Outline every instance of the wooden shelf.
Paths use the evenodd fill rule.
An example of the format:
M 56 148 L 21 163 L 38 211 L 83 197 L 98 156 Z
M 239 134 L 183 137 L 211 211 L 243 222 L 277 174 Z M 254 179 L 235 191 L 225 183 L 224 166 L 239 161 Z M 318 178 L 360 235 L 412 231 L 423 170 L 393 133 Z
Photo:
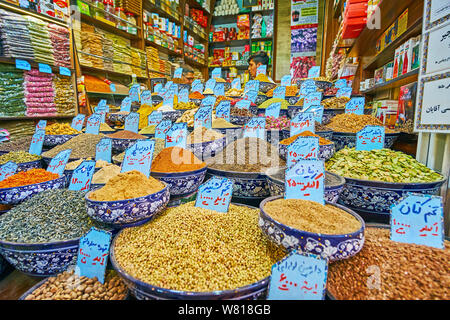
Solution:
M 182 19 L 182 13 L 178 11 L 177 12 L 177 13 L 179 17 L 177 18 L 161 8 L 151 3 L 147 0 L 144 0 L 143 4 L 143 8 L 146 10 L 156 13 L 161 16 L 168 19 L 177 24 L 181 24 Z
M 62 26 L 68 28 L 68 24 L 67 21 L 66 21 L 40 13 L 32 11 L 4 1 L 0 0 L 0 8 L 3 8 L 13 12 L 21 14 L 28 15 L 41 19 L 47 22 L 54 23 Z
M 140 36 L 131 34 L 123 30 L 116 28 L 116 27 L 97 19 L 82 13 L 80 13 L 81 20 L 87 22 L 104 30 L 112 33 L 130 40 L 138 40 Z
M 267 9 L 261 10 L 249 11 L 248 13 L 254 14 L 258 14 L 259 13 L 263 15 L 267 15 L 275 13 L 274 12 L 275 8 L 273 9 Z M 245 14 L 245 12 L 241 13 L 239 14 Z
M 401 87 L 401 86 L 417 81 L 419 72 L 419 68 L 418 68 L 396 78 L 381 84 L 378 84 L 371 88 L 367 90 L 361 91 L 362 94 L 367 94 L 372 95 L 380 91 Z
M 251 42 L 267 41 L 273 41 L 273 37 L 265 37 L 261 38 L 253 38 L 249 39 L 251 40 Z
M 208 67 L 213 69 L 216 68 L 220 67 L 220 68 L 224 69 L 228 69 L 232 67 L 236 68 L 237 69 L 241 69 L 246 70 L 248 69 L 248 65 L 246 66 L 240 65 L 238 66 L 208 66 Z
M 87 94 L 90 95 L 104 95 L 121 96 L 128 96 L 128 93 L 123 93 L 103 92 L 86 91 Z
M 111 71 L 103 69 L 93 67 L 80 64 L 81 69 L 86 70 L 84 71 L 98 72 L 105 73 L 113 75 L 122 76 L 126 76 L 131 77 L 131 74 L 121 73 L 122 72 Z M 140 79 L 149 79 L 146 77 L 140 77 L 138 76 L 135 78 Z
M 182 54 L 168 48 L 162 46 L 154 42 L 147 39 L 146 38 L 145 42 L 147 45 L 152 46 L 156 48 L 160 51 L 169 55 L 179 56 L 183 55 Z
M 0 120 L 4 121 L 9 120 L 24 120 L 51 119 L 67 119 L 75 117 L 75 114 L 71 115 L 64 115 L 46 116 L 37 116 L 29 117 L 25 116 L 21 117 L 0 117 Z
M 212 24 L 216 25 L 227 24 L 233 24 L 231 23 L 237 24 L 237 18 L 238 14 L 234 14 L 235 15 L 212 16 Z
M 207 67 L 207 64 L 204 64 L 194 60 L 190 58 L 185 56 L 184 58 L 186 63 L 197 67 L 203 68 Z
M 415 22 L 402 34 L 397 38 L 382 51 L 363 66 L 363 70 L 373 70 L 379 68 L 383 66 L 390 61 L 394 60 L 395 51 L 399 46 L 410 38 L 421 34 L 422 28 L 422 17 Z
M 0 57 L 0 63 L 12 64 L 15 65 L 15 62 L 16 58 Z M 31 68 L 38 69 L 39 67 L 39 62 L 37 62 L 33 60 L 25 59 L 20 59 L 19 57 L 20 60 L 24 60 L 28 62 L 30 64 Z M 49 65 L 53 72 L 53 73 L 58 74 L 59 74 L 59 66 L 57 66 Z M 68 69 L 71 70 L 71 74 L 73 74 L 74 70 L 74 69 L 69 67 Z
M 241 39 L 239 40 L 234 40 L 218 42 L 211 42 L 209 43 L 210 47 L 217 46 L 246 46 L 244 45 L 250 44 L 250 39 Z
M 208 15 L 212 14 L 206 8 L 202 7 L 199 3 L 194 0 L 186 0 L 185 3 L 189 5 L 190 8 L 198 9 L 202 10 Z M 211 8 L 210 9 L 211 11 Z

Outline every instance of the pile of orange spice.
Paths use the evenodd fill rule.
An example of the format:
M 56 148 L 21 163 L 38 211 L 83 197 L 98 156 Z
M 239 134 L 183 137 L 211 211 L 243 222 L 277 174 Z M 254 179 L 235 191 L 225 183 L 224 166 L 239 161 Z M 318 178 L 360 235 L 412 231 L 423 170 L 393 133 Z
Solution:
M 20 172 L 11 176 L 4 180 L 0 182 L 0 188 L 8 188 L 29 185 L 39 183 L 52 180 L 59 178 L 58 174 L 47 171 L 44 169 L 41 168 L 37 169 L 32 169 L 25 172 Z
M 203 162 L 199 159 L 190 151 L 183 148 L 177 147 L 170 147 L 162 150 L 158 155 L 152 162 L 151 172 L 161 172 L 165 173 L 180 172 L 194 171 L 205 167 L 206 163 Z
M 188 99 L 203 99 L 204 97 L 205 96 L 201 93 L 197 91 L 193 91 L 195 92 L 190 93 L 188 97 L 190 98 Z
M 280 141 L 280 144 L 287 145 L 291 144 L 293 142 L 299 137 L 318 137 L 319 139 L 319 145 L 327 145 L 333 143 L 333 142 L 320 136 L 313 133 L 309 131 L 305 131 L 301 133 L 293 136 L 284 140 Z

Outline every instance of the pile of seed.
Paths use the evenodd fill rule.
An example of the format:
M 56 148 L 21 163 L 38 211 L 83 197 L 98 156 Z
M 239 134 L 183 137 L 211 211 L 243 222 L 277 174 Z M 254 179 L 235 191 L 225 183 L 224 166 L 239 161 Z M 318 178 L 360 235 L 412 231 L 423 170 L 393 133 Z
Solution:
M 90 219 L 87 214 L 84 196 L 84 192 L 61 189 L 54 189 L 41 192 L 29 199 L 16 206 L 6 213 L 0 216 L 0 240 L 21 243 L 43 243 L 68 240 L 79 238 L 89 231 L 93 226 L 105 229 L 102 225 Z
M 361 223 L 354 217 L 345 211 L 334 206 L 330 205 L 323 205 L 313 201 L 297 199 L 279 199 L 265 203 L 264 210 L 270 217 L 279 222 L 295 229 L 313 233 L 328 234 L 334 235 L 354 233 L 361 228 Z
M 445 250 L 426 246 L 390 241 L 390 229 L 373 228 L 369 227 L 365 231 L 365 242 L 361 251 L 354 257 L 344 260 L 334 262 L 329 265 L 327 285 L 328 289 L 337 299 L 354 300 L 411 300 L 415 299 L 424 300 L 450 300 L 450 275 L 448 265 L 450 258 L 450 241 L 445 241 Z
M 195 207 L 193 201 L 183 205 L 169 209 L 152 221 L 139 227 L 125 229 L 117 236 L 114 251 L 115 257 L 120 266 L 133 277 L 155 286 L 170 289 L 186 291 L 204 292 L 233 289 L 254 283 L 270 275 L 272 265 L 283 258 L 286 253 L 284 249 L 275 245 L 263 234 L 258 225 L 258 214 L 259 210 L 231 204 L 228 213 L 223 213 Z
M 8 162 L 8 161 L 12 161 L 16 163 L 22 163 L 34 161 L 41 159 L 41 156 L 37 155 L 31 154 L 25 151 L 11 151 L 11 152 L 1 155 L 0 156 L 0 165 L 2 165 Z
M 352 113 L 342 113 L 344 114 L 339 114 L 333 117 L 327 125 L 327 127 L 331 129 L 335 132 L 356 133 L 361 130 L 368 125 L 383 126 L 383 122 L 377 118 L 371 115 L 359 115 Z M 395 133 L 396 131 L 390 129 L 385 126 L 385 133 Z
M 39 287 L 25 297 L 25 300 L 124 300 L 127 294 L 126 286 L 116 273 L 110 270 L 105 276 L 104 283 L 99 282 L 96 277 L 92 279 L 84 276 L 78 277 L 73 271 L 66 271 L 53 277 L 51 277 Z
M 70 156 L 71 159 L 88 158 L 90 157 L 95 158 L 96 146 L 100 140 L 105 136 L 101 134 L 97 135 L 93 134 L 81 134 L 76 136 L 65 143 L 57 146 L 46 152 L 42 153 L 42 156 L 48 158 L 52 158 L 56 156 L 60 152 L 67 149 L 72 149 Z
M 29 136 L 20 138 L 15 139 L 13 137 L 11 141 L 0 143 L 0 151 L 6 152 L 15 151 L 28 151 L 32 138 L 32 136 Z

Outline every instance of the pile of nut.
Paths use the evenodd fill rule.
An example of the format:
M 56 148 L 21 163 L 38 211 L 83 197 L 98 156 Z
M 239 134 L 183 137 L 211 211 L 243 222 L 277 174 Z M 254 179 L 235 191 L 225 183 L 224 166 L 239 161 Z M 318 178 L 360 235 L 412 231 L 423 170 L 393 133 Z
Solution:
M 25 300 L 124 300 L 127 295 L 127 289 L 125 285 L 115 272 L 111 271 L 105 277 L 104 285 L 102 284 L 95 278 L 91 279 L 84 276 L 78 277 L 73 271 L 66 271 L 54 277 L 51 277 L 29 295 L 25 297 Z

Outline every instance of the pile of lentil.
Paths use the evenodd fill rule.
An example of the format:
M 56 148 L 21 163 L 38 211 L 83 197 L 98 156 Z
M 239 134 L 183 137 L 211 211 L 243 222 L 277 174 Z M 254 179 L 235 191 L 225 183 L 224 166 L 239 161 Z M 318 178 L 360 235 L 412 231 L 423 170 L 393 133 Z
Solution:
M 222 213 L 206 209 L 195 207 L 193 201 L 180 206 L 169 209 L 152 221 L 142 226 L 124 229 L 116 239 L 114 250 L 115 257 L 120 266 L 133 277 L 155 286 L 175 290 L 202 292 L 233 289 L 254 283 L 270 275 L 272 265 L 283 258 L 286 253 L 284 249 L 275 245 L 263 234 L 258 225 L 258 214 L 259 210 L 231 204 L 228 213 Z
M 443 176 L 427 167 L 410 156 L 401 152 L 389 149 L 385 149 L 366 151 L 357 151 L 353 148 L 346 148 L 335 153 L 332 158 L 325 163 L 326 170 L 348 178 L 367 180 L 403 183 L 414 183 L 440 181 Z
M 164 149 L 165 143 L 165 139 L 155 138 L 153 140 L 156 142 L 155 143 L 153 155 L 153 159 Z M 113 160 L 122 163 L 125 155 L 125 151 L 119 155 L 113 156 Z
M 25 136 L 27 137 L 16 138 L 18 139 L 12 138 L 10 141 L 6 142 L 0 143 L 0 152 L 21 151 L 28 151 L 32 138 L 32 136 Z
M 87 214 L 84 196 L 85 192 L 62 189 L 53 189 L 41 192 L 11 209 L 6 213 L 0 216 L 0 240 L 21 243 L 44 243 L 76 239 L 87 233 L 92 226 L 105 229 L 103 225 L 92 220 Z
M 362 130 L 365 126 L 370 125 L 383 126 L 383 123 L 377 118 L 370 115 L 359 115 L 351 113 L 342 113 L 344 114 L 339 114 L 333 117 L 327 125 L 327 127 L 331 129 L 335 132 L 357 133 L 358 131 Z M 388 128 L 385 128 L 385 133 L 394 133 L 397 132 Z
M 70 156 L 71 159 L 90 158 L 88 157 L 95 158 L 96 150 L 96 146 L 98 143 L 104 136 L 103 134 L 96 135 L 94 134 L 88 134 L 84 133 L 76 136 L 71 139 L 63 144 L 57 146 L 46 152 L 42 153 L 42 156 L 48 158 L 52 158 L 56 156 L 60 152 L 67 149 L 72 149 Z
M 147 139 L 147 137 L 131 131 L 127 130 L 120 130 L 122 131 L 118 131 L 111 134 L 107 134 L 106 136 L 111 138 L 124 139 Z
M 277 199 L 266 203 L 264 207 L 265 212 L 273 219 L 283 224 L 296 229 L 308 232 L 315 233 L 335 235 L 353 233 L 357 231 L 361 228 L 361 223 L 354 217 L 345 211 L 332 205 L 323 205 L 313 201 L 298 199 Z
M 46 126 L 45 131 L 46 135 L 71 135 L 80 134 L 81 132 L 72 128 L 69 124 L 65 123 L 53 123 L 53 124 Z
M 151 170 L 153 172 L 161 172 L 165 173 L 180 172 L 185 172 L 198 170 L 203 168 L 207 165 L 199 159 L 190 151 L 186 149 L 178 147 L 170 147 L 162 150 L 154 160 L 153 159 Z
M 189 144 L 208 142 L 223 138 L 224 136 L 223 134 L 217 131 L 208 129 L 203 126 L 195 128 L 187 137 L 187 139 L 186 143 Z
M 11 176 L 0 182 L 0 188 L 9 188 L 23 186 L 40 183 L 52 180 L 59 178 L 58 174 L 47 171 L 41 168 L 36 169 L 31 169 L 27 171 L 19 172 Z
M 441 249 L 420 245 L 390 241 L 390 229 L 367 227 L 365 231 L 365 242 L 361 251 L 355 256 L 348 259 L 333 262 L 329 265 L 328 270 L 327 288 L 336 299 L 351 300 L 412 300 L 416 299 L 423 300 L 450 300 L 450 278 L 448 266 L 450 259 L 450 241 L 444 241 L 445 249 Z M 379 283 L 375 279 L 376 268 L 379 268 Z
M 28 153 L 30 152 L 22 151 L 12 151 L 5 154 L 1 155 L 0 156 L 0 165 L 2 165 L 8 162 L 8 161 L 12 161 L 16 163 L 22 163 L 34 161 L 41 159 L 41 156 L 32 154 Z
M 318 137 L 319 139 L 319 145 L 325 145 L 332 144 L 333 142 L 320 136 L 313 133 L 309 131 L 305 131 L 301 133 L 280 141 L 280 144 L 287 145 L 291 144 L 293 142 L 299 137 Z
M 25 300 L 124 300 L 127 294 L 127 288 L 116 272 L 110 270 L 105 273 L 104 285 L 95 277 L 91 279 L 85 276 L 78 277 L 73 271 L 66 271 L 50 278 L 39 287 L 25 297 Z
M 264 140 L 257 138 L 250 138 L 246 137 L 235 141 L 226 146 L 221 152 L 213 157 L 206 159 L 208 166 L 214 169 L 237 172 L 262 172 L 271 167 L 280 167 L 285 166 L 285 161 L 278 157 L 278 148 L 269 143 Z
M 158 180 L 152 177 L 147 178 L 144 174 L 136 170 L 132 170 L 124 173 L 120 173 L 108 180 L 105 186 L 92 192 L 89 197 L 91 200 L 98 201 L 113 201 L 131 199 L 146 196 L 157 192 L 165 188 L 164 184 Z

